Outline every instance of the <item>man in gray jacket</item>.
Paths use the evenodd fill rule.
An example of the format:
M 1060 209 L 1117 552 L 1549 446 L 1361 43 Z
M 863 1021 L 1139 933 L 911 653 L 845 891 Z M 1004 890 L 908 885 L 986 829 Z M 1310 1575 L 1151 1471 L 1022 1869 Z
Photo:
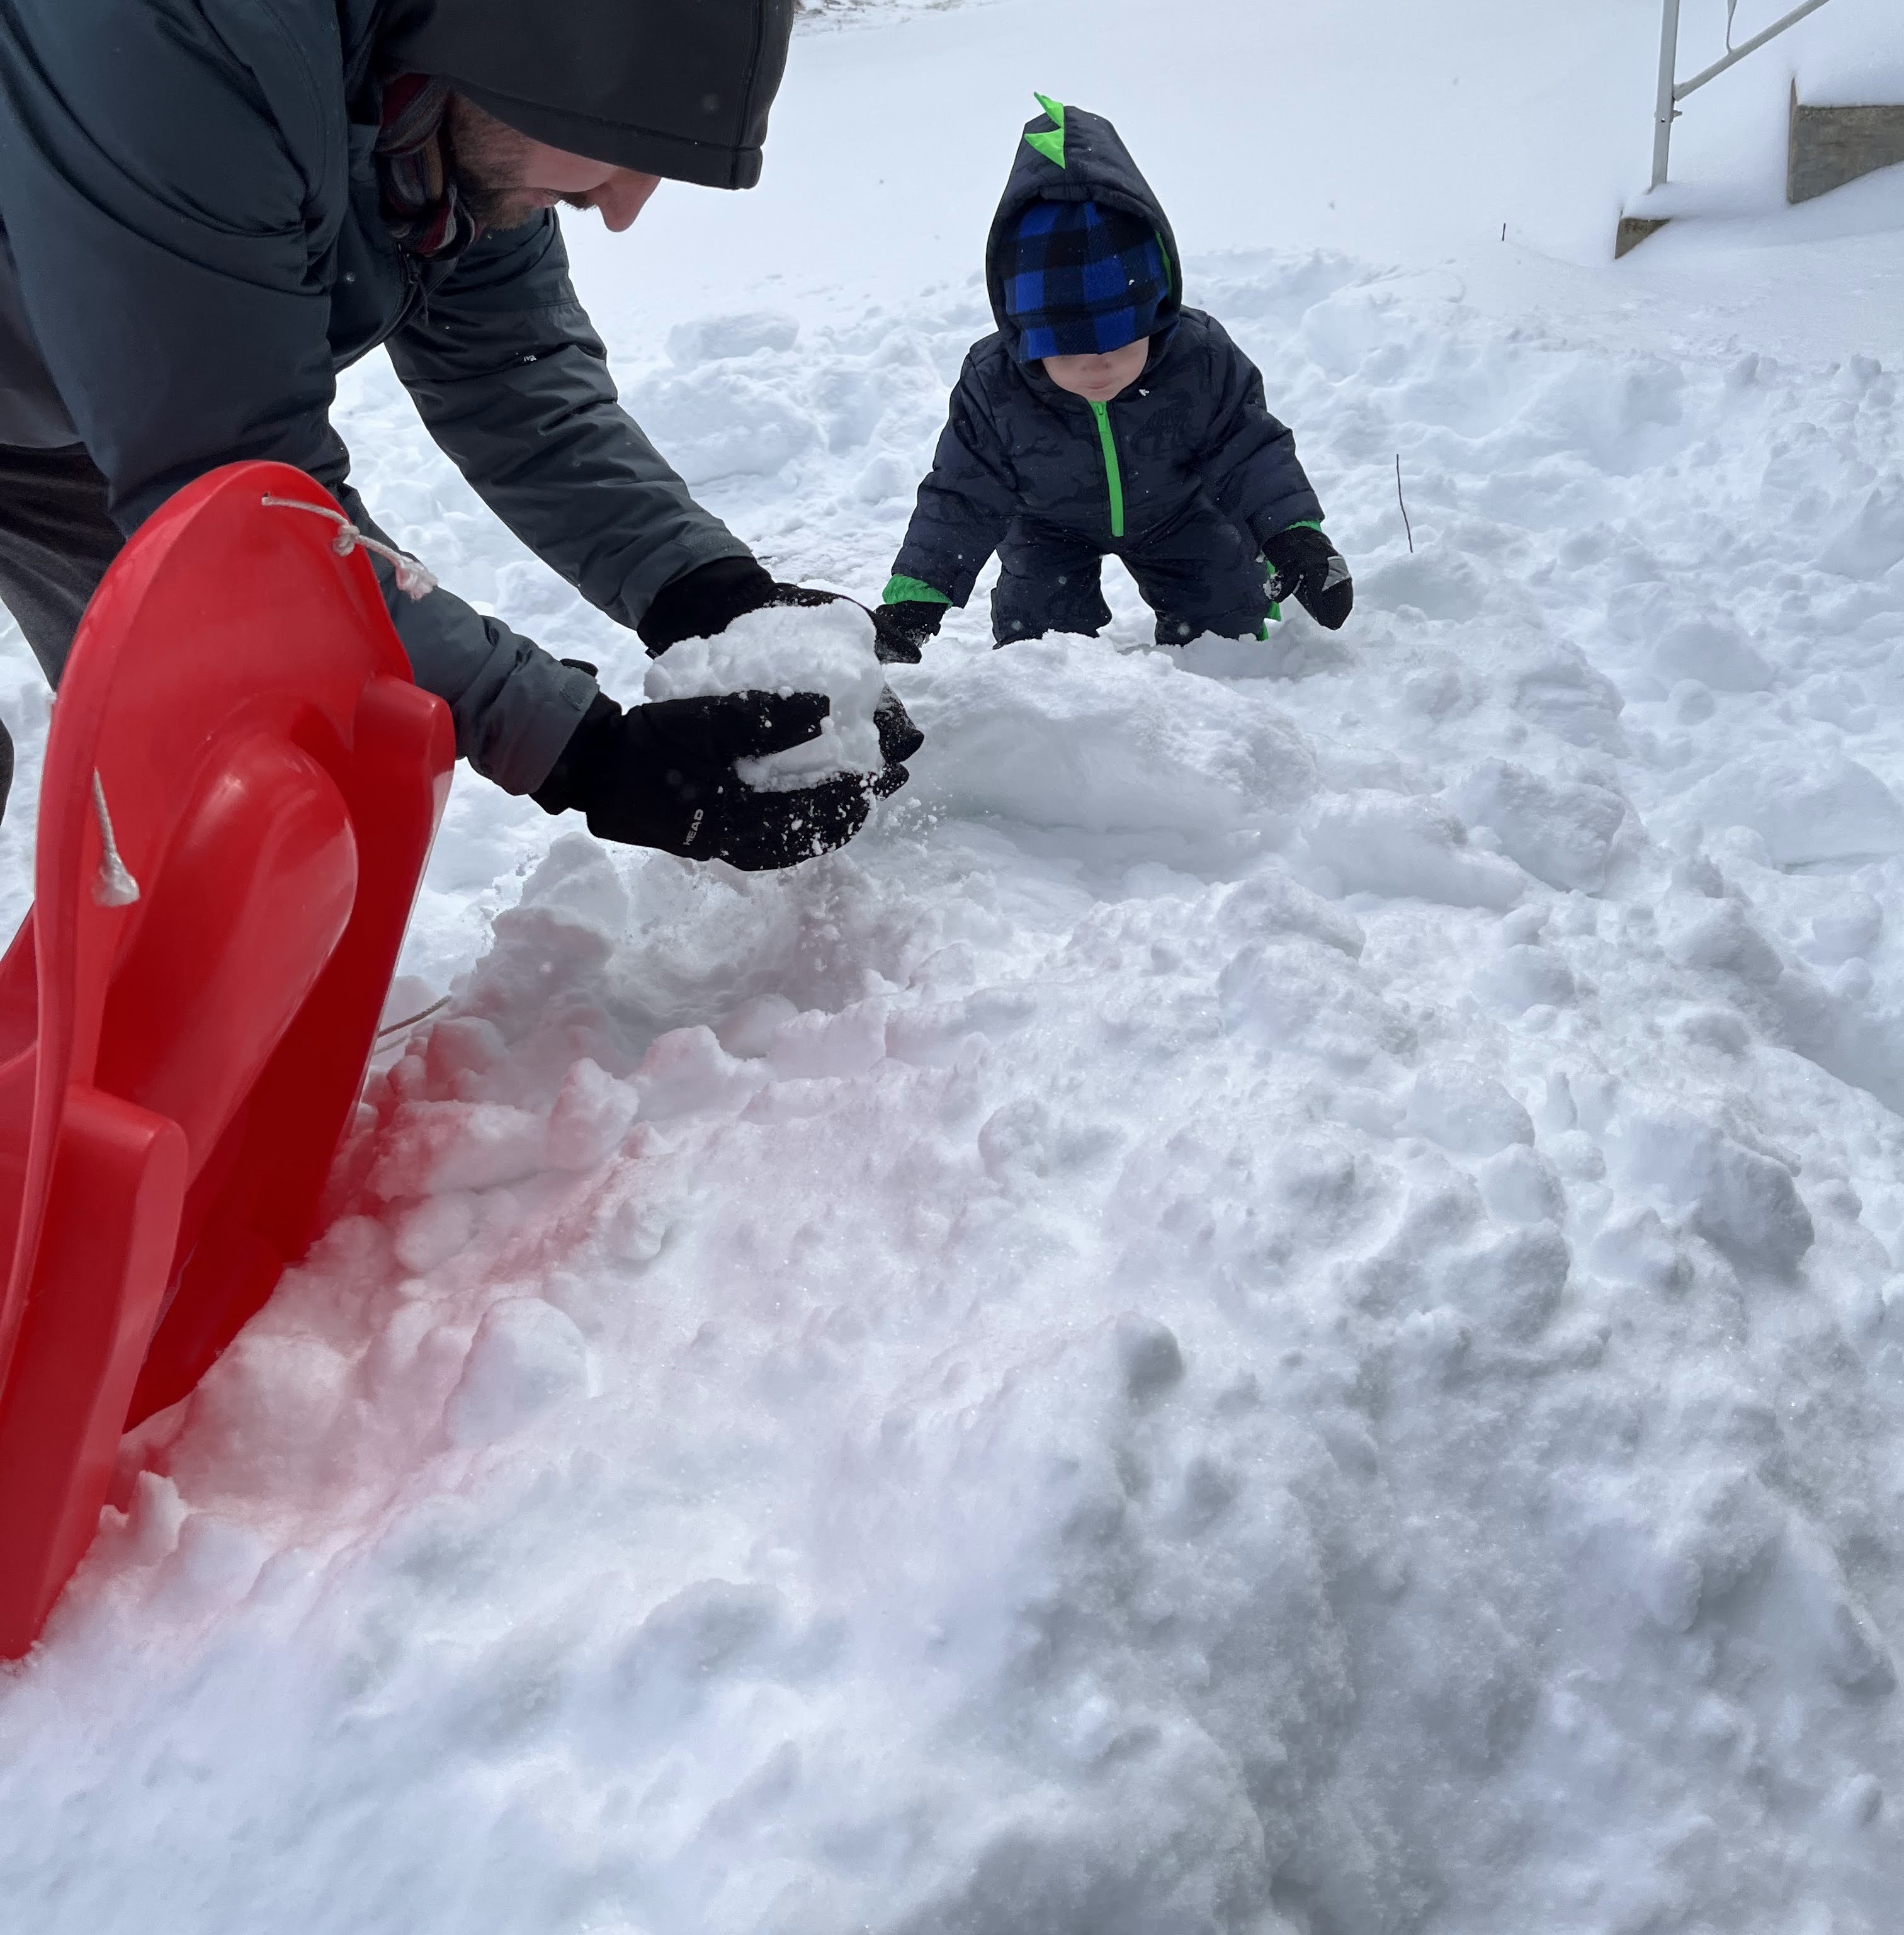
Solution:
M 629 226 L 661 177 L 728 189 L 752 186 L 786 55 L 794 0 L 0 0 L 0 595 L 56 683 L 88 597 L 126 536 L 177 490 L 220 463 L 262 457 L 295 464 L 332 490 L 363 529 L 377 530 L 348 481 L 349 454 L 329 420 L 336 372 L 382 344 L 433 436 L 501 520 L 585 596 L 659 651 L 763 606 L 825 597 L 774 581 L 738 539 L 699 504 L 620 406 L 602 344 L 573 292 L 554 204 L 596 210 L 613 230 Z M 821 696 L 757 694 L 621 708 L 597 690 L 590 669 L 562 662 L 443 590 L 412 603 L 381 566 L 393 617 L 420 684 L 448 702 L 461 754 L 489 779 L 554 811 L 579 808 L 602 836 L 754 868 L 784 865 L 850 839 L 918 737 L 893 726 L 884 776 L 772 795 L 741 786 L 733 762 L 815 736 L 827 706 Z

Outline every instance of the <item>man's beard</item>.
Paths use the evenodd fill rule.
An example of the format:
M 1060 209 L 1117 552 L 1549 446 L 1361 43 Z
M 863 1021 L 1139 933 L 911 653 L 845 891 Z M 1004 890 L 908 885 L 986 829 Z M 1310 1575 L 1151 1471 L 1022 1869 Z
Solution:
M 483 230 L 507 231 L 526 227 L 539 216 L 547 203 L 527 190 L 528 160 L 535 145 L 529 137 L 493 116 L 463 96 L 452 92 L 444 122 L 446 169 L 462 206 Z

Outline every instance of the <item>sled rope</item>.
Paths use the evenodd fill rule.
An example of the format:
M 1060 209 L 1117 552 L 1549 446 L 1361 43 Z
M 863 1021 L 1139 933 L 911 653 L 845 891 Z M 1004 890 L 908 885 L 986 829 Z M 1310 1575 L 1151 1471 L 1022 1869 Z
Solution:
M 412 1028 L 448 1006 L 452 997 L 446 994 L 410 1016 L 382 1027 L 378 1031 L 376 1039 L 380 1043 L 406 1030 Z
M 438 580 L 419 560 L 364 533 L 339 512 L 327 507 L 267 494 L 261 501 L 267 507 L 295 509 L 328 519 L 339 528 L 331 548 L 338 556 L 347 556 L 360 547 L 385 560 L 394 567 L 398 589 L 414 600 L 419 600 L 438 588 Z
M 95 903 L 103 907 L 117 907 L 133 904 L 140 900 L 141 889 L 125 866 L 118 849 L 101 777 L 95 768 L 92 780 L 92 799 L 104 851 L 92 890 Z

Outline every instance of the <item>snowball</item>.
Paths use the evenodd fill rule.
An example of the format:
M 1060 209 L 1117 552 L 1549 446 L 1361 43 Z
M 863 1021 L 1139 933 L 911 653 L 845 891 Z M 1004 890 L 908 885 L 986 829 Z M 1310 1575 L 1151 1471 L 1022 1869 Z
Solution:
M 840 599 L 822 606 L 768 608 L 742 615 L 716 637 L 680 641 L 650 666 L 644 688 L 648 700 L 659 701 L 755 690 L 777 693 L 816 692 L 827 695 L 832 708 L 817 739 L 781 753 L 736 762 L 744 783 L 766 791 L 805 787 L 844 772 L 876 772 L 884 767 L 874 715 L 885 687 L 884 671 L 876 654 L 872 621 L 861 607 Z

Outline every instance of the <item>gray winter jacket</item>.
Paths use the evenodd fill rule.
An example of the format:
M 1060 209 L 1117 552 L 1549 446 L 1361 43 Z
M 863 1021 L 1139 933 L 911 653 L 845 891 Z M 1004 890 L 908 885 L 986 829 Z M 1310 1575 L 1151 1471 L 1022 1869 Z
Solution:
M 400 251 L 382 220 L 373 161 L 384 49 L 430 17 L 432 0 L 0 0 L 0 442 L 44 448 L 83 443 L 107 480 L 113 517 L 128 533 L 180 487 L 226 461 L 266 457 L 297 465 L 361 512 L 347 481 L 349 455 L 329 421 L 337 372 L 383 343 L 433 436 L 502 521 L 595 605 L 632 626 L 662 585 L 703 563 L 747 548 L 702 509 L 619 405 L 602 346 L 574 293 L 556 219 L 484 237 L 454 261 L 421 260 Z M 386 590 L 419 681 L 450 703 L 460 752 L 490 779 L 517 793 L 541 783 L 594 696 L 594 681 L 445 591 L 413 604 Z M 482 0 L 507 15 L 519 0 Z
M 1017 330 L 1006 308 L 1001 265 L 1022 212 L 1037 200 L 1088 200 L 1136 216 L 1154 228 L 1175 285 L 1181 264 L 1168 219 L 1109 120 L 1067 107 L 1061 131 L 1049 116 L 1033 120 L 1022 141 L 988 242 L 987 280 L 998 329 L 970 351 L 886 594 L 904 598 L 925 586 L 964 605 L 980 570 L 1021 515 L 1096 544 L 1103 552 L 1142 553 L 1147 538 L 1221 520 L 1260 544 L 1295 524 L 1320 521 L 1323 510 L 1296 455 L 1293 433 L 1267 410 L 1260 374 L 1213 317 L 1184 305 L 1175 285 L 1160 313 L 1149 360 L 1139 382 L 1106 406 L 1061 391 L 1037 365 L 1018 359 Z M 1234 542 L 1211 542 L 1212 557 L 1228 560 Z

